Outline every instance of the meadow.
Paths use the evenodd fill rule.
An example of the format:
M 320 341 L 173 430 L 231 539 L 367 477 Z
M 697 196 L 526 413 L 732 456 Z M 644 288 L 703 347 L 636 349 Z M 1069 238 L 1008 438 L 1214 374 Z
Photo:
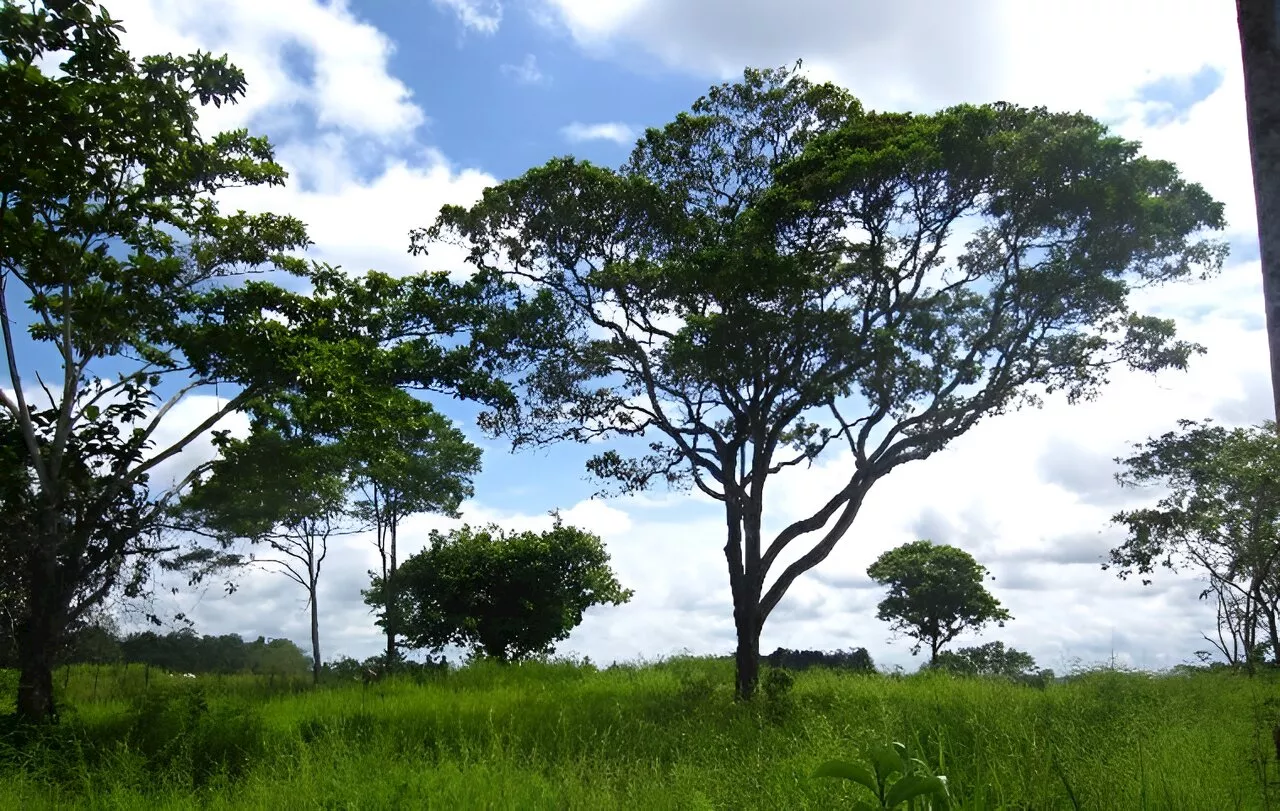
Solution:
M 949 781 L 957 809 L 1265 809 L 1280 806 L 1273 727 L 1280 720 L 1276 674 L 1188 671 L 1157 675 L 1099 668 L 1040 688 L 1003 681 L 942 675 L 856 675 L 818 669 L 799 672 L 790 686 L 776 677 L 759 700 L 743 706 L 732 699 L 732 662 L 679 656 L 666 661 L 605 669 L 564 660 L 503 667 L 482 661 L 456 670 L 372 684 L 336 683 L 313 688 L 305 682 L 245 675 L 186 678 L 130 667 L 75 666 L 57 673 L 63 708 L 59 725 L 36 732 L 6 728 L 0 741 L 0 808 L 527 809 L 842 809 L 871 796 L 853 783 L 809 775 L 830 758 L 855 759 L 875 744 L 899 741 Z M 11 702 L 17 674 L 3 671 L 0 700 Z

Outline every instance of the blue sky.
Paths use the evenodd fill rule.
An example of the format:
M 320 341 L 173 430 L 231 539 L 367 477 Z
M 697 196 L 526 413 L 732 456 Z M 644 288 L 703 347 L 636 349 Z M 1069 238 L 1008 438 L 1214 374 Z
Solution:
M 1187 374 L 1118 375 L 1100 400 L 1074 408 L 1061 403 L 989 420 L 933 458 L 906 466 L 876 486 L 854 526 L 827 561 L 797 581 L 765 627 L 763 649 L 868 647 L 877 662 L 915 667 L 909 647 L 873 617 L 881 593 L 865 577 L 866 566 L 884 550 L 921 537 L 965 547 L 998 576 L 992 588 L 1017 619 L 963 645 L 1000 638 L 1054 669 L 1110 657 L 1152 668 L 1188 660 L 1214 622 L 1194 577 L 1162 576 L 1147 590 L 1099 571 L 1098 557 L 1122 539 L 1108 521 L 1113 511 L 1155 496 L 1117 491 L 1110 460 L 1147 436 L 1170 430 L 1180 416 L 1249 424 L 1265 418 L 1270 401 L 1238 50 L 1231 4 L 1162 0 L 1041 4 L 988 0 L 956 5 L 917 0 L 889 4 L 867 0 L 528 0 L 524 2 L 365 0 L 116 0 L 107 5 L 129 31 L 125 41 L 136 54 L 202 49 L 228 53 L 248 74 L 245 103 L 205 114 L 202 130 L 245 126 L 271 137 L 293 178 L 286 190 L 243 190 L 225 195 L 225 206 L 294 213 L 312 228 L 312 257 L 357 271 L 462 270 L 458 252 L 445 248 L 425 260 L 407 256 L 408 229 L 429 224 L 442 203 L 470 204 L 484 187 L 566 154 L 617 167 L 642 129 L 667 123 L 709 87 L 753 67 L 803 63 L 810 77 L 841 83 L 874 109 L 928 111 L 954 103 L 1003 100 L 1090 113 L 1169 160 L 1226 204 L 1233 255 L 1220 279 L 1142 294 L 1142 309 L 1177 318 L 1182 332 L 1211 349 Z M 723 517 L 705 497 L 660 492 L 627 499 L 589 499 L 597 485 L 584 479 L 585 448 L 566 446 L 510 456 L 504 444 L 481 439 L 470 405 L 432 400 L 485 448 L 484 468 L 464 519 L 516 529 L 548 527 L 552 508 L 604 538 L 623 584 L 637 590 L 630 605 L 595 609 L 561 649 L 604 661 L 690 652 L 724 653 L 732 647 L 731 606 L 723 557 Z M 188 612 L 203 632 L 307 638 L 303 595 L 292 582 L 269 573 L 245 573 L 238 593 L 164 596 L 159 607 Z M 321 608 L 325 655 L 377 653 L 378 635 L 358 594 L 376 557 L 367 537 L 336 541 L 322 579 Z M 778 476 L 766 500 L 766 532 L 808 513 L 839 487 L 852 462 L 834 452 L 812 468 Z M 423 515 L 401 532 L 411 553 L 430 530 L 457 523 Z M 172 436 L 207 412 L 209 401 L 196 399 L 173 415 Z M 170 467 L 175 475 L 209 454 L 199 442 Z

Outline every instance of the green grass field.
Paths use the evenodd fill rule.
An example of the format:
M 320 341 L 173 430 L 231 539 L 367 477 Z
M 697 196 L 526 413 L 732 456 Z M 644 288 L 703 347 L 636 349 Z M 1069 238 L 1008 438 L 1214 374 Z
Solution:
M 838 809 L 871 795 L 850 783 L 808 777 L 823 760 L 856 757 L 869 746 L 898 739 L 949 780 L 959 809 L 1262 809 L 1280 805 L 1272 727 L 1276 721 L 1280 679 L 1216 673 L 1158 676 L 1100 670 L 1042 689 L 1002 682 L 931 675 L 903 677 L 843 675 L 825 671 L 801 672 L 789 694 L 745 705 L 733 703 L 731 662 L 685 658 L 603 671 L 570 663 L 533 663 L 507 668 L 481 663 L 418 683 L 408 680 L 320 687 L 248 676 L 178 679 L 154 672 L 145 686 L 142 669 L 78 667 L 57 675 L 63 702 L 62 724 L 23 742 L 9 731 L 0 745 L 0 808 L 525 809 Z M 0 696 L 11 703 L 16 674 L 3 672 Z

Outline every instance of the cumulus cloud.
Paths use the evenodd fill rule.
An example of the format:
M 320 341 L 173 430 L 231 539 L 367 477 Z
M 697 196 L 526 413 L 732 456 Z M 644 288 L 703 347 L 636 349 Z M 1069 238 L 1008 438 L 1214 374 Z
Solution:
M 564 137 L 571 142 L 576 143 L 595 140 L 611 141 L 620 145 L 628 145 L 634 140 L 635 136 L 634 132 L 630 126 L 617 122 L 611 122 L 587 124 L 575 121 L 563 127 L 561 131 Z
M 407 86 L 387 71 L 387 63 L 394 50 L 393 42 L 379 30 L 355 17 L 344 2 L 322 3 L 311 0 L 281 0 L 267 4 L 250 0 L 218 0 L 197 4 L 175 0 L 121 0 L 110 5 L 111 13 L 125 22 L 125 44 L 137 55 L 152 53 L 187 53 L 198 49 L 229 54 L 232 62 L 245 71 L 250 91 L 239 104 L 205 109 L 201 116 L 209 132 L 267 122 L 286 123 L 297 107 L 305 109 L 321 125 L 346 133 L 388 139 L 406 139 L 426 120 Z
M 307 256 L 359 273 L 371 268 L 399 275 L 431 268 L 459 270 L 461 254 L 444 247 L 426 259 L 408 256 L 408 230 L 431 222 L 443 203 L 471 204 L 495 179 L 482 171 L 453 167 L 442 153 L 418 142 L 418 129 L 428 119 L 405 84 L 388 71 L 394 45 L 384 33 L 356 17 L 344 2 L 322 3 L 317 0 L 291 0 L 277 5 L 244 0 L 213 0 L 200 6 L 172 0 L 126 0 L 111 10 L 126 23 L 125 43 L 135 54 L 206 50 L 225 54 L 245 71 L 248 89 L 243 103 L 203 110 L 200 127 L 206 135 L 235 126 L 270 131 L 277 148 L 277 158 L 291 175 L 287 187 L 231 189 L 219 196 L 225 209 L 289 213 L 304 221 L 315 244 Z

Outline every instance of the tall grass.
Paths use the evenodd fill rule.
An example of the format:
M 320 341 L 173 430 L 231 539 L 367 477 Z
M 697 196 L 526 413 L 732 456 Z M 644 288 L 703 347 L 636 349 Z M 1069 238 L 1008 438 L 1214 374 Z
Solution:
M 767 698 L 746 707 L 732 701 L 732 662 L 684 658 L 602 671 L 569 663 L 532 663 L 506 668 L 483 662 L 436 677 L 320 687 L 257 677 L 168 678 L 154 671 L 145 686 L 139 669 L 80 667 L 59 676 L 66 710 L 57 728 L 35 732 L 10 729 L 0 743 L 0 808 L 300 808 L 737 809 L 846 808 L 866 793 L 854 784 L 809 778 L 817 765 L 832 758 L 855 758 L 874 744 L 898 740 L 948 778 L 960 809 L 1262 809 L 1278 805 L 1274 748 L 1270 739 L 1277 679 L 1207 672 L 1172 677 L 1101 671 L 1043 689 L 935 674 L 897 678 L 810 671 L 798 674 L 790 687 L 778 680 Z

